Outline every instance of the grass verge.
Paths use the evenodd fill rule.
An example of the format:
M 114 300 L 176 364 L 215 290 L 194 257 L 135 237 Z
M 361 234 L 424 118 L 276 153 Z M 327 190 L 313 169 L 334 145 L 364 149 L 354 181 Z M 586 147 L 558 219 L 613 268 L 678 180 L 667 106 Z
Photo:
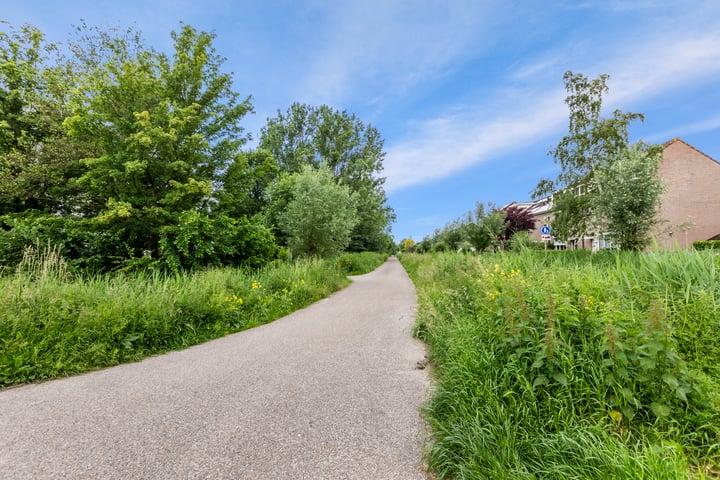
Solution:
M 91 278 L 72 276 L 56 252 L 47 251 L 25 259 L 14 274 L 0 277 L 0 387 L 69 375 L 140 359 L 150 355 L 183 348 L 271 321 L 312 303 L 347 285 L 348 264 L 353 266 L 352 273 L 365 273 L 375 268 L 380 260 L 368 261 L 370 256 L 362 254 L 346 254 L 339 260 L 301 260 L 290 263 L 278 263 L 256 271 L 225 268 L 178 275 L 144 274 L 110 275 Z
M 720 478 L 720 357 L 718 301 L 720 297 L 720 256 L 699 251 L 641 255 L 613 253 L 592 256 L 583 252 L 553 253 L 531 252 L 476 256 L 452 254 L 404 255 L 400 258 L 418 289 L 420 308 L 416 332 L 428 344 L 438 377 L 437 391 L 425 409 L 433 432 L 428 465 L 441 478 L 476 479 L 599 479 L 614 478 L 643 479 Z

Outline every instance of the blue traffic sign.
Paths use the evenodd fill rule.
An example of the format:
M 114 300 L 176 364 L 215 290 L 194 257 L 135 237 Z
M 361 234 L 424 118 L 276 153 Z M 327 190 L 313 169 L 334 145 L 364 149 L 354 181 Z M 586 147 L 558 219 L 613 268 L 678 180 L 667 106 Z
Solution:
M 541 232 L 544 235 L 549 235 L 551 232 L 551 228 L 547 225 L 546 225 L 542 227 Z

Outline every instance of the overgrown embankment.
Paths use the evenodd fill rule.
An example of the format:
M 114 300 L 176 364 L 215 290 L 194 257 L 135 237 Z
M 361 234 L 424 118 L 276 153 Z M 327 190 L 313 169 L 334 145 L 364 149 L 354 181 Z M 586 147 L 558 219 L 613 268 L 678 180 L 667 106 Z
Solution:
M 437 391 L 425 410 L 433 430 L 429 466 L 441 478 L 485 479 L 522 478 L 645 479 L 720 478 L 720 314 L 720 256 L 702 251 L 639 255 L 614 253 L 591 256 L 583 252 L 524 252 L 520 254 L 469 256 L 455 254 L 403 255 L 401 259 L 418 289 L 420 308 L 416 334 L 429 343 L 438 378 Z
M 107 275 L 90 278 L 79 277 L 68 273 L 63 260 L 53 251 L 26 260 L 15 273 L 0 278 L 0 386 L 68 375 L 139 359 L 154 354 L 182 348 L 268 322 L 308 305 L 347 285 L 347 275 L 367 272 L 380 265 L 387 256 L 378 254 L 346 254 L 335 260 L 301 260 L 290 263 L 277 263 L 255 271 L 228 268 L 174 275 L 150 274 Z

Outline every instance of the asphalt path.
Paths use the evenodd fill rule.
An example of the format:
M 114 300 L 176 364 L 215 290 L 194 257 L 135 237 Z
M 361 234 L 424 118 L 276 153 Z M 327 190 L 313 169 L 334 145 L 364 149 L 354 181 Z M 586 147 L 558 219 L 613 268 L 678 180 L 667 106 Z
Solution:
M 351 286 L 313 305 L 266 325 L 187 349 L 83 375 L 0 391 L 0 477 L 10 479 L 68 478 L 73 479 L 334 479 L 425 479 L 421 456 L 426 432 L 418 410 L 429 394 L 430 384 L 426 370 L 416 368 L 425 355 L 423 344 L 411 338 L 416 306 L 415 289 L 398 261 L 392 258 L 374 272 L 353 278 Z

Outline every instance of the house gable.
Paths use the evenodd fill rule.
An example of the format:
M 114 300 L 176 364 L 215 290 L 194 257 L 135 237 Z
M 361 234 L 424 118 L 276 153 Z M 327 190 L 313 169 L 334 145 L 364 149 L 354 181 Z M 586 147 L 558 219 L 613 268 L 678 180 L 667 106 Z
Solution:
M 663 159 L 658 172 L 665 183 L 666 190 L 662 195 L 659 216 L 661 223 L 656 226 L 653 235 L 661 248 L 691 248 L 692 241 L 705 240 L 720 234 L 720 163 L 681 139 L 676 138 L 663 144 Z

